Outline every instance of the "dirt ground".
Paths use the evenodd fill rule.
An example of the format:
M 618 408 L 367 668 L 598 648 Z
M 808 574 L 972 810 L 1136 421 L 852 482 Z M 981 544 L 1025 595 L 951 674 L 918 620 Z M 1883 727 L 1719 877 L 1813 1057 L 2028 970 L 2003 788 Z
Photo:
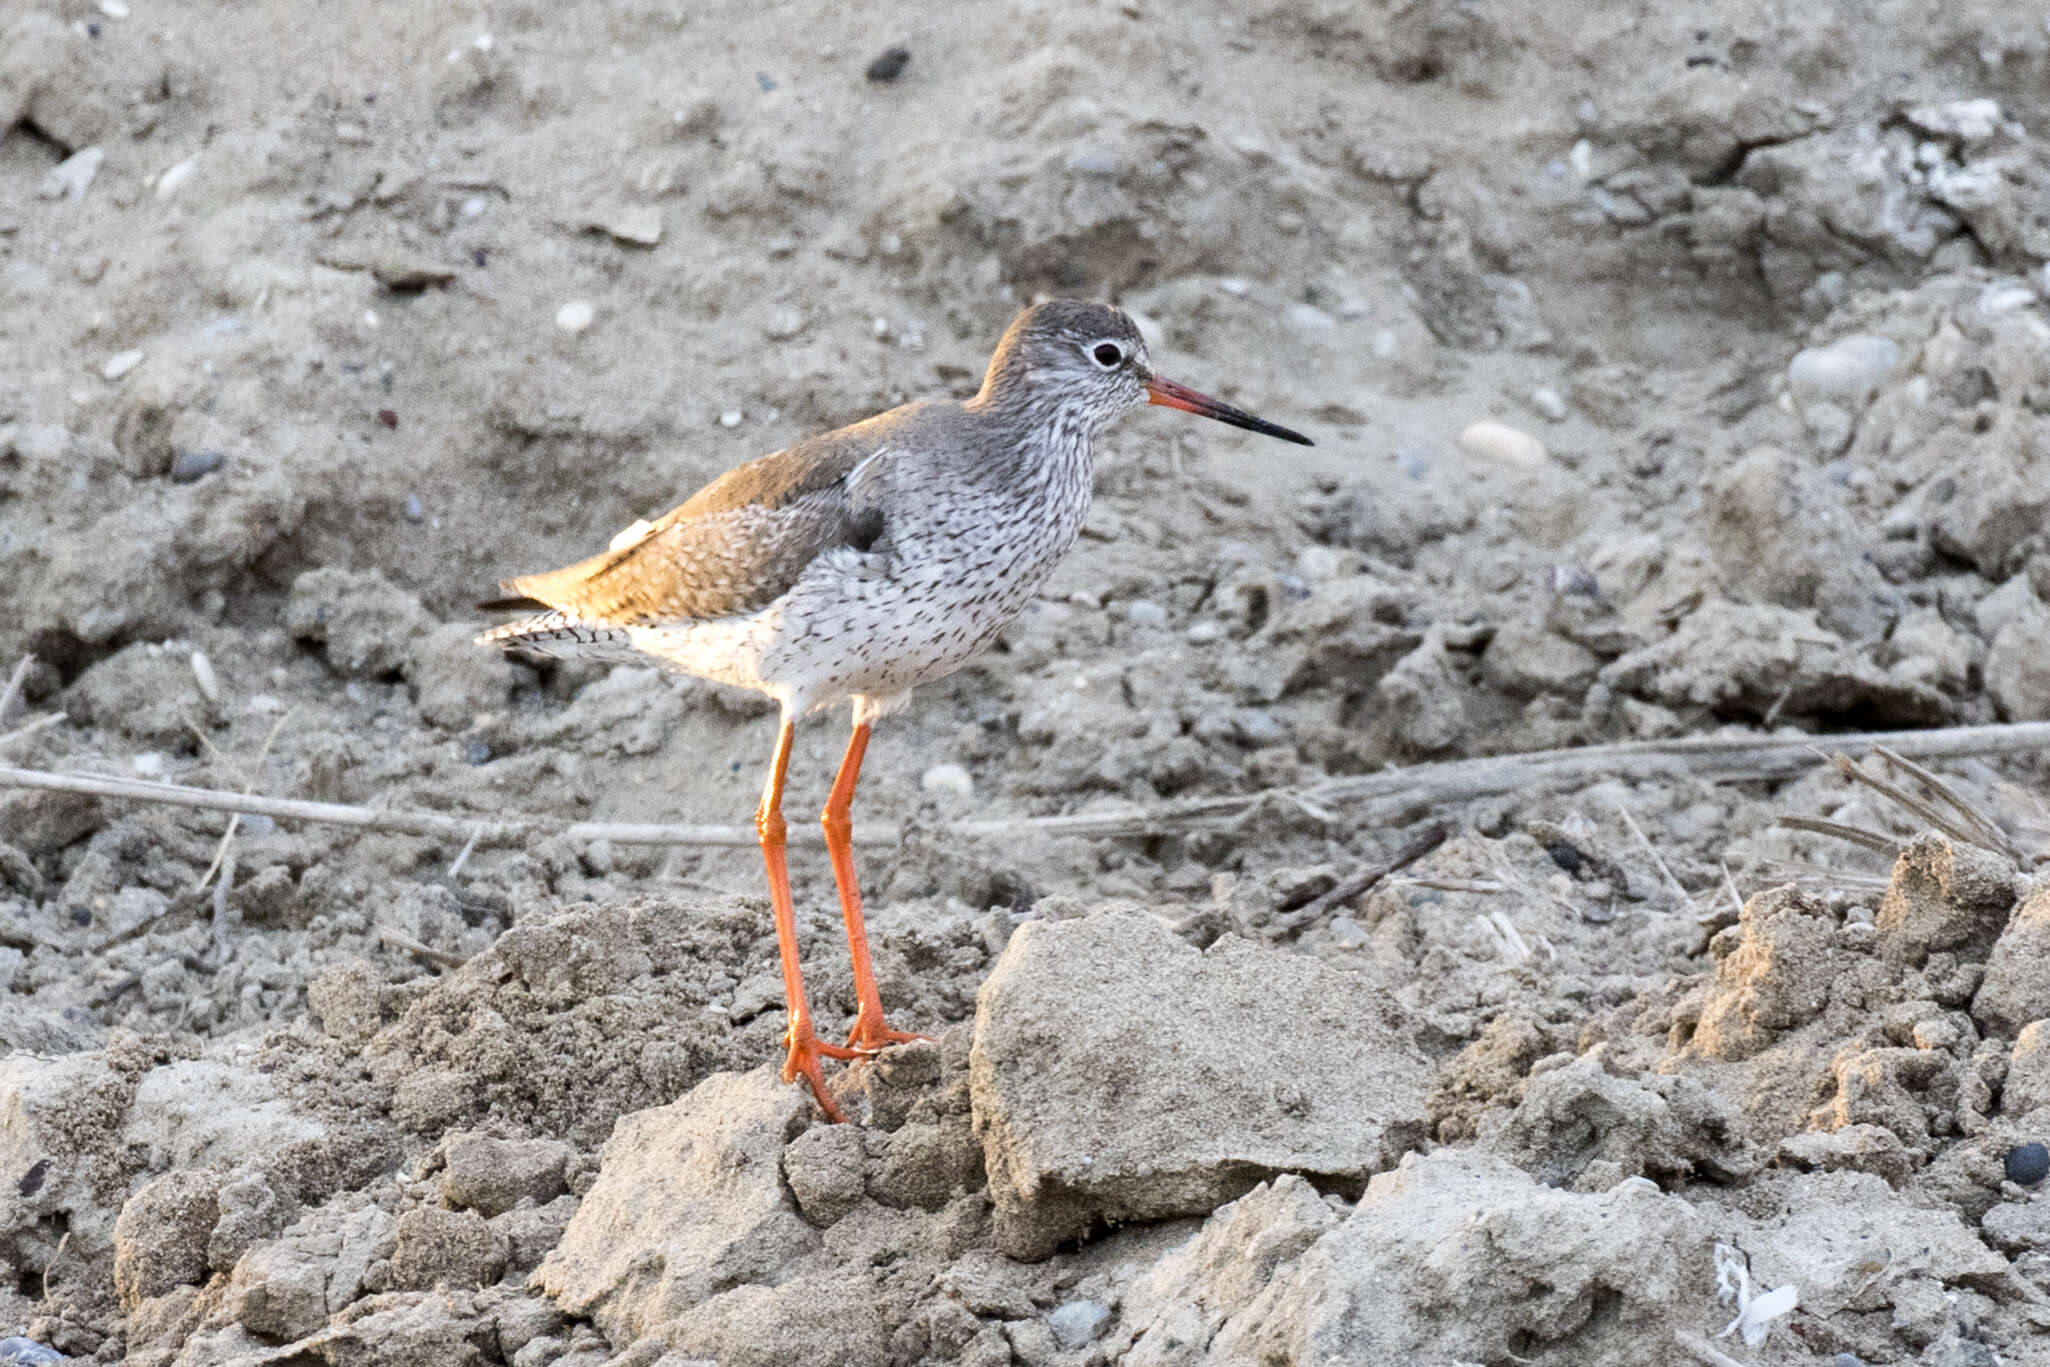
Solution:
M 1920 808 L 1824 766 L 1785 783 L 1712 783 L 1675 769 L 1374 819 L 1299 796 L 1325 779 L 1498 753 L 1721 733 L 1816 734 L 2050 720 L 2050 32 L 2037 5 L 1300 1 L 925 5 L 0 0 L 0 667 L 34 656 L 0 717 L 0 762 L 467 817 L 745 824 L 774 737 L 762 701 L 649 670 L 512 661 L 470 644 L 495 580 L 579 558 L 737 462 L 920 395 L 966 396 L 1015 311 L 1050 294 L 1114 299 L 1140 318 L 1161 372 L 1314 436 L 1301 450 L 1162 410 L 1129 416 L 1104 441 L 1082 544 L 997 648 L 877 731 L 855 817 L 906 831 L 859 854 L 892 1021 L 939 1037 L 835 1075 L 858 1125 L 828 1127 L 774 1075 L 783 993 L 755 851 L 542 840 L 462 853 L 463 841 L 244 818 L 31 790 L 0 790 L 0 1328 L 0 1362 L 622 1367 L 773 1364 L 2050 1364 L 2050 1206 L 2030 1146 L 2050 1139 L 2050 891 L 2031 881 L 2050 826 L 2045 766 L 2024 749 L 1939 765 L 1962 806 L 1872 759 Z M 814 1009 L 839 1030 L 854 1006 L 830 878 L 816 842 L 792 851 Z M 969 839 L 943 826 L 1273 792 L 1229 820 L 1108 839 L 1027 826 Z M 800 732 L 790 810 L 821 801 L 844 738 L 838 717 Z M 1364 897 L 1316 900 L 1437 821 L 1445 843 Z M 1861 828 L 1864 844 L 1775 825 L 1787 813 Z

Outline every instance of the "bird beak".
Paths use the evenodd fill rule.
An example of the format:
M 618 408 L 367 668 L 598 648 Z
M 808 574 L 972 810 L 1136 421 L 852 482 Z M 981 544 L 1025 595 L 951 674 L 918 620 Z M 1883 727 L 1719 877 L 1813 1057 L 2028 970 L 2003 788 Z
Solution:
M 1188 411 L 1237 427 L 1306 446 L 1314 445 L 1310 439 L 1294 431 L 1266 421 L 1180 384 L 1155 376 L 1146 381 L 1149 403 Z

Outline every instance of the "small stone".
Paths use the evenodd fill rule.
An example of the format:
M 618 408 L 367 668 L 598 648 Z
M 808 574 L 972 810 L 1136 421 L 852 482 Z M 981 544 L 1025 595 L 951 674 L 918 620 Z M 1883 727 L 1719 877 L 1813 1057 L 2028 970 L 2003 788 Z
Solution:
M 567 302 L 560 307 L 555 316 L 555 326 L 572 335 L 578 335 L 589 329 L 595 321 L 596 313 L 594 305 L 586 300 L 578 299 Z
M 487 1218 L 500 1215 L 529 1200 L 536 1206 L 550 1202 L 566 1191 L 566 1171 L 573 1152 L 566 1143 L 549 1139 L 509 1140 L 474 1134 L 451 1136 L 445 1145 L 445 1167 L 439 1179 L 440 1194 L 448 1205 L 474 1210 Z
M 196 451 L 180 451 L 173 460 L 169 476 L 173 483 L 186 484 L 193 483 L 220 468 L 224 462 L 224 454 L 217 450 L 200 450 Z
M 627 205 L 611 210 L 592 219 L 590 226 L 623 243 L 651 247 L 659 244 L 663 234 L 663 217 L 659 207 L 651 205 Z
M 967 797 L 973 794 L 973 778 L 962 765 L 948 763 L 932 766 L 921 775 L 921 789 L 926 793 Z
M 111 381 L 119 379 L 137 367 L 144 359 L 143 351 L 132 349 L 117 353 L 104 364 L 102 371 L 104 378 Z
M 1808 404 L 1823 401 L 1860 407 L 1890 374 L 1900 359 L 1897 345 L 1887 338 L 1861 334 L 1844 337 L 1823 347 L 1807 348 L 1797 353 L 1788 366 L 1787 379 L 1798 403 Z
M 457 274 L 454 268 L 430 259 L 401 253 L 393 253 L 370 262 L 369 270 L 374 279 L 386 289 L 396 293 L 419 293 L 431 288 L 444 287 L 453 282 Z
M 402 510 L 403 517 L 410 522 L 419 523 L 425 520 L 424 508 L 421 500 L 418 495 L 409 493 L 406 497 Z
M 1459 434 L 1458 443 L 1463 450 L 1475 458 L 1524 469 L 1538 469 L 1548 462 L 1548 453 L 1543 443 L 1533 436 L 1503 423 L 1485 420 L 1470 425 Z
M 1184 636 L 1191 644 L 1200 645 L 1213 643 L 1223 638 L 1226 628 L 1219 622 L 1206 620 L 1190 625 Z
M 2040 1142 L 2031 1142 L 2011 1148 L 2004 1158 L 2004 1172 L 2007 1180 L 2026 1187 L 2042 1182 L 2046 1176 L 2050 1176 L 2050 1148 Z
M 218 705 L 221 695 L 217 676 L 209 658 L 201 651 L 195 650 L 190 654 L 189 660 L 196 684 L 203 698 L 210 704 Z
M 52 1348 L 26 1337 L 11 1336 L 0 1340 L 0 1367 L 48 1367 L 66 1362 L 65 1355 Z
M 1554 422 L 1562 422 L 1570 414 L 1567 402 L 1557 389 L 1545 385 L 1534 390 L 1529 398 L 1532 406 L 1548 420 Z
M 1047 1324 L 1060 1348 L 1074 1351 L 1094 1341 L 1103 1333 L 1109 1322 L 1111 1313 L 1108 1305 L 1090 1300 L 1065 1302 L 1047 1314 Z
M 793 307 L 783 306 L 772 310 L 763 326 L 763 335 L 770 340 L 786 340 L 796 336 L 804 330 L 807 320 L 801 311 Z
M 158 178 L 155 189 L 158 199 L 168 199 L 179 191 L 192 177 L 196 171 L 196 160 L 186 159 L 175 164 L 163 172 Z
M 489 741 L 481 737 L 472 737 L 465 741 L 463 750 L 465 762 L 473 766 L 480 766 L 489 762 L 493 756 L 493 751 Z
M 89 147 L 76 152 L 48 172 L 38 188 L 39 197 L 46 199 L 82 199 L 104 160 L 104 150 L 98 147 Z
M 1162 627 L 1167 624 L 1168 618 L 1166 610 L 1157 603 L 1142 599 L 1129 602 L 1126 606 L 1126 616 L 1134 625 L 1148 627 Z
M 126 0 L 99 0 L 99 8 L 102 14 L 110 18 L 118 20 L 129 18 L 131 12 Z
M 721 413 L 718 420 L 720 426 L 730 429 L 738 427 L 744 420 L 745 416 L 744 411 L 737 410 L 727 410 Z
M 902 75 L 912 57 L 909 49 L 900 45 L 889 47 L 876 57 L 865 69 L 865 78 L 871 82 L 887 84 L 895 81 Z

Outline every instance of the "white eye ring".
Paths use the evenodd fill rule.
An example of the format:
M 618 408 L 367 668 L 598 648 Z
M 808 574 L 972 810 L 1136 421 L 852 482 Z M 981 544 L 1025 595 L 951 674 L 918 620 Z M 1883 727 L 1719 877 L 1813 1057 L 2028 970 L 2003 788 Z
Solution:
M 1125 361 L 1126 355 L 1122 347 L 1110 340 L 1102 340 L 1091 345 L 1087 350 L 1090 357 L 1097 366 L 1106 371 L 1114 369 Z

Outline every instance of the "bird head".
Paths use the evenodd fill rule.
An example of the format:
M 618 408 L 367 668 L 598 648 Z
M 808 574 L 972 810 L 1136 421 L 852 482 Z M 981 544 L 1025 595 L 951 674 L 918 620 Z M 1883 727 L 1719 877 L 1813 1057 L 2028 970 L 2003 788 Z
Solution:
M 1121 414 L 1150 404 L 1176 408 L 1305 446 L 1311 440 L 1154 373 L 1144 340 L 1133 318 L 1114 306 L 1070 300 L 1053 300 L 1028 308 L 1013 321 L 994 353 L 978 402 L 986 406 L 1000 401 L 1079 420 L 1093 433 Z

